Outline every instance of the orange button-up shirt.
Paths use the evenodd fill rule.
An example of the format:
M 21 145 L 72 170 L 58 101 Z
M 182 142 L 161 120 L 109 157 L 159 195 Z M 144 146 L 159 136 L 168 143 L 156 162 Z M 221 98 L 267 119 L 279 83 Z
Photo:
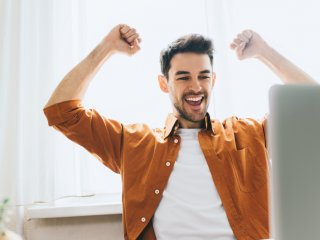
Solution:
M 122 194 L 124 239 L 156 239 L 152 223 L 152 218 L 159 204 L 178 155 L 181 140 L 177 132 L 179 125 L 177 118 L 170 114 L 167 119 L 164 128 L 152 129 L 144 124 L 138 124 L 124 125 L 117 121 L 105 118 L 93 109 L 85 109 L 79 100 L 70 100 L 50 106 L 44 109 L 49 125 L 60 131 L 71 140 L 81 145 L 100 160 L 103 164 L 113 171 L 121 174 L 123 190 Z M 269 238 L 268 189 L 268 181 L 269 169 L 265 133 L 266 117 L 260 121 L 250 118 L 240 118 L 233 116 L 221 122 L 215 119 L 211 121 L 208 113 L 205 118 L 205 128 L 200 131 L 198 137 L 200 145 L 211 173 L 212 179 L 221 199 L 229 222 L 235 236 L 238 240 L 264 239 Z

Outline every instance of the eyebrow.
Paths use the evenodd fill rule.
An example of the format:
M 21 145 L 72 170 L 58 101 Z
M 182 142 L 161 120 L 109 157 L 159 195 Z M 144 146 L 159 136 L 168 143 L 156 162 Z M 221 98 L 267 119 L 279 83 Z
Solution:
M 190 74 L 190 72 L 186 71 L 177 71 L 175 74 L 175 76 L 180 75 Z M 202 74 L 207 73 L 211 73 L 211 71 L 207 69 L 205 70 L 203 70 L 198 73 Z
M 207 73 L 209 73 L 210 75 L 211 71 L 207 69 L 202 71 L 201 70 L 200 74 Z
M 178 75 L 190 74 L 190 72 L 186 71 L 178 71 L 174 74 L 177 76 Z

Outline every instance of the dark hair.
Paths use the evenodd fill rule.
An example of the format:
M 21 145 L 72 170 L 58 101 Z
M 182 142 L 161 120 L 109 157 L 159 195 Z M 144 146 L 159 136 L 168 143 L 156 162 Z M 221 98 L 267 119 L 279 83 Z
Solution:
M 160 56 L 161 71 L 164 76 L 168 79 L 168 73 L 171 66 L 171 60 L 176 54 L 189 52 L 202 54 L 206 54 L 209 56 L 211 65 L 213 65 L 213 58 L 214 48 L 212 40 L 203 36 L 199 34 L 190 34 L 181 37 L 175 41 L 170 44 L 167 48 L 161 51 Z

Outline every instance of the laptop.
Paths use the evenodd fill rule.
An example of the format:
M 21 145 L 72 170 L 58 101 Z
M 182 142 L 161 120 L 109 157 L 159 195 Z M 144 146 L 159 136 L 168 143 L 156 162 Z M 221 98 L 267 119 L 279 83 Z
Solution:
M 272 238 L 276 240 L 309 240 L 320 239 L 320 85 L 275 85 L 270 88 L 269 95 L 270 112 L 268 120 L 268 143 L 271 161 L 271 192 L 270 196 L 271 204 L 271 226 Z

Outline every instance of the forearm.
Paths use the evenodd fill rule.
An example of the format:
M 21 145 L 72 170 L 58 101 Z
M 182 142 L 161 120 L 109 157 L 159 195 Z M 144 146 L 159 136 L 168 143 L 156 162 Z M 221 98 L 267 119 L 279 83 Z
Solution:
M 82 100 L 91 81 L 96 73 L 107 59 L 112 55 L 112 51 L 109 44 L 103 43 L 105 44 L 100 44 L 84 59 L 69 72 L 63 79 L 59 84 L 51 96 L 48 102 L 45 107 L 61 102 L 69 100 L 78 99 Z
M 268 46 L 268 47 L 264 48 L 262 52 L 257 58 L 269 67 L 285 84 L 317 84 L 317 82 L 310 76 L 301 69 L 272 48 Z

